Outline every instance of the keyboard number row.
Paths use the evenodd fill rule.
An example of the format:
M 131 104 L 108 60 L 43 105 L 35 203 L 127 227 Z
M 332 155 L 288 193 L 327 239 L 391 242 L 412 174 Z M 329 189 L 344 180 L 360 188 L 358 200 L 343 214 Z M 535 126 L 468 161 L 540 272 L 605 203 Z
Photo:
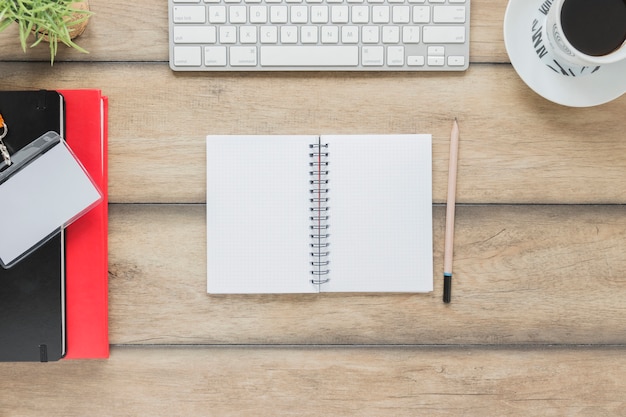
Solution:
M 432 23 L 445 23 L 462 24 L 466 22 L 465 6 L 437 6 L 433 7 L 431 20 L 431 8 L 427 6 L 363 6 L 355 5 L 327 6 L 323 5 L 311 6 L 295 6 L 275 5 L 271 6 L 208 6 L 208 14 L 204 6 L 174 6 L 173 11 L 173 21 L 177 24 L 225 23 L 289 23 L 388 23 Z
M 268 3 L 304 3 L 302 2 L 311 3 L 344 3 L 344 0 L 171 0 L 175 4 L 189 4 L 212 3 L 212 4 L 219 3 L 242 3 L 242 1 L 246 3 L 259 3 L 263 2 Z M 432 4 L 441 4 L 446 3 L 446 0 L 408 0 L 408 3 L 425 4 L 427 3 Z M 368 3 L 405 3 L 405 0 L 367 0 Z M 448 3 L 453 4 L 465 4 L 467 0 L 448 0 Z M 364 3 L 366 0 L 347 0 L 348 3 Z

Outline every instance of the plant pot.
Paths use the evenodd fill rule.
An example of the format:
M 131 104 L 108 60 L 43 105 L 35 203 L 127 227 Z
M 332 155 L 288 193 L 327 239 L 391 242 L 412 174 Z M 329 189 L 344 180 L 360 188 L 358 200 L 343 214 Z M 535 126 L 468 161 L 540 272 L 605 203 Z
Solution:
M 81 35 L 85 30 L 87 26 L 89 19 L 87 18 L 75 26 L 71 27 L 70 32 L 71 40 Z M 79 1 L 72 4 L 72 7 L 78 10 L 89 10 L 89 4 L 87 0 Z M 81 14 L 75 14 L 70 20 L 70 22 L 78 20 L 81 18 Z
M 75 25 L 69 27 L 70 37 L 72 39 L 74 39 L 82 34 L 85 30 L 89 21 L 89 17 L 81 22 Z M 77 10 L 90 10 L 88 0 L 83 0 L 72 3 L 72 7 Z M 69 26 L 73 22 L 79 20 L 84 17 L 79 13 L 75 13 L 67 21 Z M 42 37 L 44 41 L 48 41 L 48 37 L 46 32 L 38 31 L 34 33 L 38 37 Z

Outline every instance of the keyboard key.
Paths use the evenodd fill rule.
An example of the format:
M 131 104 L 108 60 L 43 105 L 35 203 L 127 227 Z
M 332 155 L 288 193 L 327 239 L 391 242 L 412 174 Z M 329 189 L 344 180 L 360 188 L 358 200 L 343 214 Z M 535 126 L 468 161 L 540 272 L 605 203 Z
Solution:
M 373 6 L 372 11 L 372 22 L 375 23 L 389 23 L 390 19 L 390 15 L 389 6 Z
M 425 57 L 423 56 L 414 56 L 412 55 L 407 57 L 407 65 L 410 66 L 423 66 L 425 63 Z
M 301 43 L 306 44 L 316 44 L 318 41 L 318 28 L 317 26 L 307 25 L 308 26 L 303 26 L 301 29 Z
M 393 24 L 394 23 L 409 23 L 410 21 L 410 7 L 408 6 L 393 6 L 392 17 Z
M 271 6 L 270 9 L 270 22 L 273 23 L 287 23 L 288 16 L 287 11 L 288 13 L 288 10 L 286 6 Z
M 420 39 L 420 31 L 419 27 L 415 26 L 405 26 L 401 29 L 403 29 L 402 38 L 403 43 L 408 44 L 414 44 L 419 43 Z
M 237 39 L 237 28 L 234 26 L 220 26 L 219 29 L 219 42 L 223 44 L 232 44 L 236 43 Z
M 175 26 L 173 35 L 175 43 L 216 43 L 216 28 L 213 26 Z
M 219 23 L 226 23 L 226 7 L 224 6 L 209 6 L 208 10 L 209 22 L 212 23 L 218 24 Z
M 257 30 L 256 26 L 244 26 L 240 27 L 240 43 L 245 44 L 256 44 L 257 42 Z
M 249 46 L 234 46 L 229 48 L 230 56 L 230 66 L 257 66 L 257 47 Z
M 430 23 L 430 7 L 428 6 L 413 6 L 413 23 Z
M 352 6 L 352 23 L 368 23 L 369 21 L 369 6 L 362 6 L 358 5 L 360 6 Z
M 311 22 L 314 23 L 328 23 L 329 12 L 328 11 L 328 6 L 312 6 L 311 9 Z
M 247 23 L 247 6 L 233 6 L 229 8 L 229 22 L 234 24 L 241 23 Z
M 342 43 L 349 44 L 357 44 L 359 41 L 359 26 L 343 26 L 341 31 L 342 37 Z
M 404 66 L 404 46 L 391 46 L 387 48 L 387 65 L 392 66 Z
M 291 23 L 297 24 L 298 23 L 307 23 L 308 21 L 308 6 L 293 6 L 289 9 L 291 9 Z
M 461 67 L 465 65 L 465 57 L 463 56 L 448 56 L 447 63 L 448 61 L 448 66 L 457 67 L 457 66 Z
M 428 51 L 428 55 L 434 55 L 443 56 L 445 53 L 445 48 L 442 46 L 429 46 L 427 50 Z
M 267 7 L 265 6 L 259 6 L 255 5 L 250 7 L 250 22 L 253 23 L 266 23 L 267 21 Z
M 293 44 L 297 43 L 298 39 L 298 26 L 282 26 L 280 29 L 280 42 L 288 44 Z
M 465 6 L 435 6 L 433 9 L 433 23 L 465 23 Z
M 384 63 L 384 48 L 381 46 L 364 46 L 362 49 L 362 66 L 382 66 Z
M 445 60 L 444 56 L 428 56 L 428 65 L 431 66 L 443 66 L 445 62 Z
M 312 67 L 335 66 L 339 67 L 344 66 L 349 67 L 358 65 L 359 49 L 357 46 L 260 46 L 260 59 L 261 65 L 265 66 L 282 67 L 286 66 L 293 67 Z
M 321 42 L 324 44 L 335 44 L 339 42 L 339 30 L 338 26 L 323 26 L 321 29 Z
M 400 40 L 400 33 L 399 26 L 384 26 L 382 29 L 382 42 L 386 44 L 393 43 L 398 43 Z
M 204 48 L 205 54 L 205 66 L 226 66 L 226 47 L 222 46 L 213 46 Z
M 465 43 L 465 26 L 423 26 L 423 43 Z
M 379 27 L 377 26 L 364 26 L 362 32 L 362 42 L 367 44 L 378 43 L 379 41 Z
M 331 9 L 331 22 L 336 23 L 348 23 L 349 15 L 349 10 L 348 6 L 332 6 Z
M 174 57 L 174 63 L 176 66 L 187 67 L 200 66 L 202 57 L 201 56 L 201 46 L 176 46 L 173 51 Z
M 201 6 L 175 6 L 173 9 L 173 19 L 175 23 L 205 23 L 206 19 L 206 11 L 205 6 L 199 5 Z
M 278 39 L 278 30 L 277 26 L 262 26 L 260 29 L 260 42 L 263 43 L 277 43 Z

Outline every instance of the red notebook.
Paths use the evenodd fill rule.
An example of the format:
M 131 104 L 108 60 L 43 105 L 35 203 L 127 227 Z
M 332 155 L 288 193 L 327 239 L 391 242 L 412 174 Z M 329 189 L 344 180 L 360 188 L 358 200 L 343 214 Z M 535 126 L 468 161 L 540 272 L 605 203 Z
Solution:
M 87 171 L 103 195 L 103 200 L 95 207 L 66 228 L 66 299 L 67 359 L 109 358 L 108 324 L 108 247 L 107 243 L 108 217 L 107 145 L 108 105 L 107 97 L 101 95 L 101 90 L 59 90 L 65 99 L 66 119 L 65 139 L 71 149 Z

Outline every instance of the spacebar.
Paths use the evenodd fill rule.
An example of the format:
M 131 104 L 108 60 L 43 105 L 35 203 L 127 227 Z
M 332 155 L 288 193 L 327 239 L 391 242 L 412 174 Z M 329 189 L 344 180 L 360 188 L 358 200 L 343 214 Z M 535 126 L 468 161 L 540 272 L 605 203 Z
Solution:
M 261 46 L 260 51 L 260 62 L 261 66 L 275 66 L 279 67 L 284 66 L 302 67 L 323 66 L 358 66 L 358 46 Z

